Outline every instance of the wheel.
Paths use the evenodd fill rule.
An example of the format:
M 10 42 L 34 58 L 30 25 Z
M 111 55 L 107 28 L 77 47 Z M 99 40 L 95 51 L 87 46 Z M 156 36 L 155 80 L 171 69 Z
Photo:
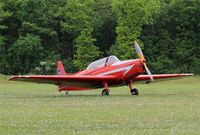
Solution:
M 131 90 L 131 95 L 138 95 L 139 93 L 137 89 L 135 88 Z
M 109 95 L 109 92 L 105 89 L 103 89 L 102 92 L 102 96 L 107 95 Z
M 67 90 L 65 93 L 66 96 L 69 96 L 69 94 Z

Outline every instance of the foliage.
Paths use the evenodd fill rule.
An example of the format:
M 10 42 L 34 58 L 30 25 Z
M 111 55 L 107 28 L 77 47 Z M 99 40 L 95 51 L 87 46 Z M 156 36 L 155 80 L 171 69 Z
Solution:
M 9 17 L 10 15 L 11 17 L 11 13 L 10 13 L 4 9 L 4 3 L 0 2 L 0 73 L 5 73 L 5 71 L 7 67 L 6 55 L 7 51 L 6 46 L 5 40 L 6 42 L 6 37 L 2 35 L 4 30 L 8 27 L 4 24 L 5 19 Z
M 149 1 L 143 0 L 114 0 L 113 3 L 113 8 L 115 12 L 116 13 L 118 26 L 116 27 L 116 31 L 118 35 L 117 38 L 117 46 L 114 46 L 111 51 L 120 58 L 123 59 L 129 59 L 133 57 L 133 41 L 135 41 L 140 34 L 142 29 L 142 25 L 152 22 L 152 16 L 159 8 L 159 0 L 147 0 Z
M 6 71 L 7 64 L 6 57 L 6 51 L 7 53 L 5 46 L 5 38 L 0 36 L 0 73 L 5 73 Z
M 115 13 L 114 12 L 112 8 L 112 0 L 100 0 L 102 1 L 96 0 L 96 2 L 93 9 L 94 9 L 96 21 L 94 28 L 93 37 L 97 40 L 95 43 L 96 46 L 99 47 L 99 48 L 102 53 L 102 55 L 106 57 L 108 55 L 110 46 L 115 44 L 116 34 L 116 33 L 115 29 L 117 24 L 116 19 Z M 94 18 L 93 16 L 92 18 Z
M 200 31 L 199 25 L 200 4 L 200 0 L 110 0 L 36 0 L 1 0 L 0 5 L 0 73 L 7 74 L 24 74 L 33 71 L 36 67 L 40 67 L 39 62 L 44 61 L 50 67 L 49 63 L 56 63 L 58 59 L 65 63 L 65 68 L 70 72 L 74 72 L 78 70 L 86 68 L 87 64 L 94 60 L 113 54 L 118 56 L 121 60 L 134 58 L 135 52 L 132 44 L 134 40 L 138 41 L 143 49 L 149 65 L 154 73 L 190 72 L 200 74 L 199 64 L 200 56 L 200 39 L 199 35 Z M 20 45 L 15 45 L 31 36 L 38 39 L 39 47 L 43 48 L 39 55 L 40 60 L 36 59 L 34 64 L 27 62 L 27 66 L 23 71 L 20 63 L 24 62 L 19 56 L 23 56 L 27 49 L 32 47 L 31 43 L 26 40 L 27 44 L 23 48 L 15 47 Z M 15 63 L 14 59 L 17 51 L 14 51 L 14 49 L 20 50 L 17 57 L 19 64 Z M 11 50 L 16 53 L 11 54 Z
M 0 2 L 0 30 L 7 28 L 6 26 L 1 23 L 3 22 L 5 18 L 9 17 L 11 14 L 9 12 L 5 11 L 4 7 L 4 3 Z
M 57 70 L 56 72 L 56 65 L 57 64 L 53 63 L 40 62 L 40 66 L 34 68 L 32 72 L 35 74 L 44 75 L 52 75 L 56 74 Z
M 93 4 L 94 6 L 94 1 L 92 0 L 82 0 L 84 1 L 78 0 L 68 0 L 66 5 L 65 7 L 60 10 L 62 11 L 60 11 L 63 16 L 64 13 L 64 21 L 61 21 L 62 30 L 74 35 L 77 36 L 79 35 L 80 31 L 84 30 L 85 28 L 92 27 L 95 19 L 90 17 L 94 16 L 94 12 L 92 8 Z
M 63 28 L 63 30 L 71 34 L 76 38 L 74 41 L 76 46 L 76 50 L 74 54 L 74 59 L 73 61 L 74 65 L 80 69 L 84 69 L 87 65 L 88 64 L 100 56 L 99 55 L 98 47 L 94 46 L 94 42 L 97 40 L 92 37 L 93 28 L 95 20 L 95 17 L 93 18 L 90 17 L 93 16 L 94 16 L 94 11 L 92 7 L 93 6 L 95 2 L 92 0 L 87 0 L 83 1 L 77 0 L 75 2 L 73 1 L 69 1 L 63 10 L 65 17 L 64 15 L 65 21 L 60 23 Z
M 9 62 L 11 69 L 10 73 L 13 74 L 19 73 L 21 74 L 25 74 L 29 73 L 31 69 L 35 67 L 40 61 L 42 56 L 43 47 L 41 46 L 41 42 L 40 37 L 28 34 L 24 37 L 20 37 L 8 51 Z
M 52 51 L 57 49 L 56 45 L 58 44 L 58 36 L 56 30 L 54 29 L 55 23 L 57 23 L 54 17 L 56 16 L 53 14 L 52 13 L 53 8 L 49 8 L 48 4 L 49 5 L 53 6 L 53 1 L 51 4 L 49 1 L 45 0 L 27 0 L 23 2 L 22 2 L 20 6 L 20 10 L 18 11 L 19 17 L 22 23 L 21 22 L 21 26 L 19 30 L 20 35 L 24 36 L 28 33 L 32 33 L 32 34 L 40 36 L 41 40 L 42 40 L 42 44 L 45 49 L 45 50 Z M 45 52 L 46 56 L 48 53 L 49 52 Z
M 93 61 L 99 57 L 100 53 L 97 47 L 95 46 L 94 45 L 95 39 L 91 37 L 91 33 L 92 29 L 86 29 L 83 31 L 81 31 L 81 35 L 75 40 L 76 44 L 76 52 L 74 58 L 74 62 L 73 60 L 74 65 L 80 69 L 82 69 L 86 68 L 86 67 L 89 63 Z
M 188 72 L 193 72 L 197 74 L 200 72 L 197 69 L 197 63 L 200 63 L 199 59 L 200 57 L 199 53 L 200 49 L 200 39 L 199 35 L 200 31 L 200 26 L 199 17 L 200 11 L 199 9 L 200 5 L 200 1 L 196 0 L 186 1 L 188 0 L 177 0 L 170 2 L 170 6 L 162 5 L 162 10 L 159 16 L 154 17 L 155 24 L 145 27 L 143 34 L 144 34 L 143 39 L 145 46 L 145 53 L 148 59 L 153 63 L 149 63 L 155 70 L 155 72 L 159 72 L 166 73 L 170 71 L 173 72 Z M 169 63 L 162 64 L 163 58 L 167 58 Z M 171 69 L 163 71 L 162 69 L 168 69 L 168 66 L 171 66 Z

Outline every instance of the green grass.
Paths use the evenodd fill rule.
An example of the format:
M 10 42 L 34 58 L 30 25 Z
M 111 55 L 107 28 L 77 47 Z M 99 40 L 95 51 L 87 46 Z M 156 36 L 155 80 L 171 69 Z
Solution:
M 151 84 L 141 84 L 135 85 L 140 91 L 141 95 L 137 96 L 130 96 L 128 87 L 124 86 L 124 87 L 111 88 L 110 96 L 102 97 L 100 89 L 92 91 L 84 91 L 70 92 L 70 96 L 65 96 L 64 93 L 58 93 L 55 86 L 49 85 L 15 82 L 7 81 L 7 76 L 0 76 L 0 134 L 17 134 L 21 135 L 36 134 L 84 134 L 137 134 L 154 134 L 200 134 L 200 77 L 194 77 L 171 81 Z

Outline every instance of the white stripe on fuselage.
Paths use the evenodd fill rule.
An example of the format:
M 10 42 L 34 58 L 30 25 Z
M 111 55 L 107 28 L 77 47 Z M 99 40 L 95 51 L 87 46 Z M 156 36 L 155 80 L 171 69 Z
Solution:
M 119 71 L 124 71 L 125 70 L 125 72 L 123 74 L 123 76 L 126 75 L 135 64 L 133 65 L 128 66 L 124 67 L 121 67 L 121 68 L 110 71 L 97 75 L 98 76 L 103 76 L 108 75 L 114 73 L 121 72 Z

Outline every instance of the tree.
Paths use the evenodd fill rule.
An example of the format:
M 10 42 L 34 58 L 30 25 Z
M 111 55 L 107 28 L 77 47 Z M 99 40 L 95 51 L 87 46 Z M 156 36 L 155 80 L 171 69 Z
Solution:
M 56 17 L 55 12 L 53 15 L 52 13 L 53 11 L 57 11 L 53 8 L 53 2 L 51 3 L 50 1 L 46 0 L 25 0 L 27 1 L 22 1 L 20 5 L 20 10 L 18 11 L 17 12 L 22 24 L 19 30 L 19 34 L 23 36 L 24 36 L 28 33 L 31 33 L 35 35 L 39 35 L 42 41 L 42 44 L 45 49 L 45 51 L 47 50 L 46 54 L 48 55 L 49 51 L 51 51 L 58 48 L 56 46 L 58 43 L 58 33 L 54 30 L 55 28 L 54 26 L 60 22 L 56 19 Z
M 96 0 L 95 4 L 93 7 L 94 13 L 95 11 L 95 16 L 92 17 L 97 19 L 96 20 L 94 28 L 93 37 L 97 39 L 96 40 L 95 45 L 99 48 L 102 53 L 103 56 L 107 56 L 109 52 L 109 48 L 115 43 L 116 35 L 116 31 L 115 29 L 117 25 L 116 18 L 116 17 L 112 8 L 112 0 Z
M 200 48 L 200 39 L 199 35 L 200 31 L 200 16 L 199 18 L 200 10 L 200 0 L 193 0 L 189 1 L 185 0 L 174 0 L 168 3 L 170 4 L 163 3 L 161 7 L 161 11 L 159 15 L 154 17 L 154 24 L 144 27 L 143 35 L 143 39 L 145 46 L 145 53 L 148 59 L 151 61 L 150 66 L 157 72 L 167 73 L 168 72 L 182 72 L 192 72 L 197 74 L 200 70 L 197 70 L 200 62 L 199 60 L 200 56 L 199 54 Z M 160 58 L 166 58 L 171 64 L 162 63 L 163 59 Z M 169 70 L 164 70 L 158 67 L 163 67 Z M 170 69 L 166 66 L 171 66 L 174 67 Z
M 81 32 L 80 36 L 75 40 L 76 46 L 76 51 L 74 56 L 74 60 L 73 61 L 74 65 L 80 69 L 84 69 L 88 64 L 94 60 L 95 60 L 100 57 L 100 52 L 98 48 L 94 45 L 94 43 L 96 40 L 91 36 L 92 28 L 88 29 L 86 29 L 82 31 Z
M 38 65 L 41 60 L 42 56 L 43 47 L 41 45 L 41 40 L 38 36 L 30 35 L 32 34 L 28 34 L 24 37 L 19 37 L 19 38 L 8 51 L 9 62 L 11 70 L 10 69 L 10 74 L 15 74 L 19 73 L 22 74 L 26 74 L 28 73 Z
M 137 39 L 137 38 L 140 34 L 142 30 L 142 26 L 145 24 L 150 24 L 148 23 L 152 22 L 152 17 L 154 13 L 158 11 L 160 4 L 159 0 L 113 0 L 113 10 L 115 11 L 117 18 L 117 24 L 116 31 L 118 36 L 117 37 L 117 44 L 111 48 L 111 52 L 118 56 L 119 58 L 124 59 L 132 58 L 134 53 L 133 48 L 133 41 Z
M 93 8 L 94 4 L 95 4 L 94 0 L 83 0 L 85 1 L 77 0 L 69 0 L 64 8 L 63 7 L 60 11 L 64 16 L 64 21 L 61 21 L 62 30 L 68 33 L 71 35 L 74 42 L 72 43 L 75 43 L 75 47 L 74 46 L 73 48 L 74 44 L 72 44 L 73 49 L 75 48 L 74 57 L 73 63 L 74 63 L 77 68 L 82 69 L 86 67 L 86 65 L 92 61 L 100 56 L 100 53 L 97 47 L 93 43 L 97 40 L 93 38 L 92 34 L 95 21 L 96 20 L 94 16 L 95 14 Z
M 0 30 L 2 30 L 8 27 L 3 24 L 4 19 L 10 16 L 11 14 L 9 12 L 5 11 L 4 7 L 4 3 L 0 2 Z
M 80 33 L 80 32 L 86 28 L 91 27 L 93 27 L 96 19 L 95 20 L 95 16 L 94 11 L 92 7 L 93 7 L 95 3 L 94 0 L 68 0 L 66 6 L 60 9 L 60 14 L 64 16 L 64 20 L 60 23 L 62 27 L 62 30 L 71 34 L 75 37 L 77 37 Z
M 199 28 L 200 16 L 200 0 L 109 0 L 23 0 L 0 0 L 0 73 L 9 74 L 24 74 L 28 72 L 32 72 L 31 60 L 23 59 L 20 54 L 26 55 L 23 49 L 27 50 L 37 38 L 38 48 L 43 48 L 39 55 L 40 60 L 49 64 L 54 63 L 58 60 L 62 60 L 65 64 L 67 62 L 66 71 L 74 72 L 87 66 L 86 65 L 94 60 L 109 54 L 116 54 L 121 60 L 126 59 L 133 58 L 135 53 L 132 43 L 137 39 L 142 46 L 148 63 L 153 68 L 152 72 L 162 73 L 169 72 L 177 72 L 173 69 L 177 69 L 180 72 L 193 72 L 199 74 L 200 46 Z M 34 61 L 33 68 L 38 65 L 38 58 Z M 23 62 L 27 62 L 28 67 L 21 67 Z M 29 59 L 36 56 L 34 51 L 33 55 L 29 54 Z M 29 43 L 27 39 L 31 39 Z M 170 65 L 170 68 L 165 66 Z M 17 62 L 15 60 L 16 56 Z
M 4 20 L 10 16 L 11 16 L 11 12 L 10 14 L 7 10 L 6 12 L 4 8 L 4 3 L 0 2 L 0 73 L 4 73 L 6 69 L 7 64 L 6 61 L 6 53 L 7 55 L 6 51 L 7 53 L 6 47 L 5 40 L 6 42 L 6 37 L 2 35 L 3 31 L 8 27 L 4 24 Z

